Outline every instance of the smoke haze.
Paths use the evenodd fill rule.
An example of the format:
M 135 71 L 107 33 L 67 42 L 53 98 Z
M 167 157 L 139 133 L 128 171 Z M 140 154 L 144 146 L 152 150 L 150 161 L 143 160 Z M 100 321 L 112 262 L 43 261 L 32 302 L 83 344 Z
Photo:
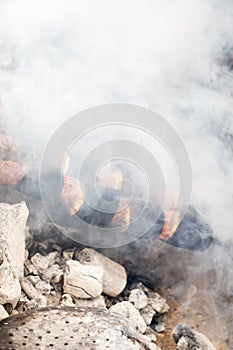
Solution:
M 0 6 L 0 107 L 1 123 L 5 130 L 16 137 L 24 144 L 30 146 L 32 156 L 38 157 L 53 133 L 65 120 L 83 109 L 100 104 L 114 102 L 127 102 L 147 107 L 160 114 L 174 126 L 184 141 L 191 159 L 193 170 L 193 201 L 210 221 L 217 236 L 223 240 L 232 238 L 232 216 L 233 198 L 232 183 L 233 167 L 232 156 L 233 148 L 232 141 L 233 127 L 232 72 L 227 64 L 233 48 L 233 6 L 231 1 L 191 0 L 137 1 L 72 1 L 55 0 L 35 2 L 27 0 L 18 1 L 2 0 Z

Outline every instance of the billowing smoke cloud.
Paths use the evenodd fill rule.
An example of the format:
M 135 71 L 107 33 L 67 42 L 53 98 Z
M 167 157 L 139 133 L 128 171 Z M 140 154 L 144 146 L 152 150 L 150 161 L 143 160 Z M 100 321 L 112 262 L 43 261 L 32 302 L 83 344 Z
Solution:
M 39 156 L 48 139 L 62 122 L 83 109 L 96 105 L 111 102 L 127 102 L 149 107 L 167 119 L 177 130 L 184 140 L 191 158 L 193 169 L 193 200 L 211 222 L 217 235 L 223 239 L 231 238 L 232 231 L 232 206 L 233 202 L 232 183 L 233 168 L 232 161 L 232 145 L 225 142 L 233 132 L 232 73 L 227 65 L 227 59 L 233 46 L 233 33 L 232 29 L 233 9 L 231 1 L 191 0 L 174 1 L 170 0 L 122 1 L 115 2 L 106 0 L 69 1 L 59 0 L 33 2 L 28 0 L 21 1 L 3 0 L 0 6 L 0 105 L 1 123 L 3 127 L 29 147 L 33 155 Z

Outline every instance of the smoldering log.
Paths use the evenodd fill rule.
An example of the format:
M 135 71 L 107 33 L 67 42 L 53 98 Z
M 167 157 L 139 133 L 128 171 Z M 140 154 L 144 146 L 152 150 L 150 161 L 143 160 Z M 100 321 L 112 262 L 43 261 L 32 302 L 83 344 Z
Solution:
M 190 206 L 182 221 L 179 225 L 174 235 L 165 242 L 168 244 L 185 249 L 205 251 L 214 242 L 213 231 L 201 215 L 194 207 Z M 14 203 L 24 200 L 27 202 L 30 212 L 32 227 L 37 228 L 42 228 L 43 224 L 48 224 L 49 220 L 41 202 L 39 194 L 39 184 L 26 176 L 20 184 L 14 187 L 10 186 L 0 186 L 0 190 L 1 196 L 5 202 Z M 91 208 L 87 208 L 87 204 L 85 202 L 76 214 L 85 221 L 92 224 L 106 226 L 110 223 L 115 213 L 106 213 Z M 67 226 L 67 230 L 71 222 L 70 217 L 66 221 L 67 215 L 66 210 L 61 204 L 58 211 L 56 212 L 57 224 L 64 228 L 64 234 Z M 155 224 L 143 238 L 144 239 L 149 236 L 155 239 L 161 234 L 164 223 L 164 216 L 162 213 L 158 220 Z M 54 185 L 58 180 L 58 174 L 55 172 L 50 175 L 48 185 L 48 193 L 53 200 L 51 203 L 51 209 L 59 208 L 53 204 L 59 196 L 59 194 L 54 194 L 53 191 Z M 112 201 L 116 199 L 117 194 L 114 190 L 101 188 L 102 198 Z M 146 215 L 150 215 L 150 208 L 146 208 Z M 116 211 L 118 201 L 116 201 Z M 75 220 L 74 224 L 77 224 Z
M 206 221 L 199 211 L 193 206 L 189 206 L 189 207 L 183 219 L 179 225 L 177 229 L 171 238 L 166 241 L 168 244 L 185 249 L 203 251 L 209 248 L 212 243 L 214 242 L 213 231 L 210 225 Z
M 120 197 L 116 190 L 108 188 L 100 187 L 99 186 L 98 191 L 100 194 L 101 198 L 102 199 L 97 202 L 95 206 L 98 210 L 92 207 L 85 202 L 84 203 L 81 207 L 76 213 L 77 216 L 85 222 L 92 225 L 99 226 L 105 226 L 109 224 L 112 220 L 117 210 L 119 203 L 119 199 Z M 114 201 L 114 206 L 112 212 L 108 212 L 108 207 L 110 202 L 111 202 L 111 206 Z
M 74 214 L 86 223 L 97 226 L 105 226 L 111 223 L 119 205 L 120 197 L 118 190 L 108 187 L 98 186 L 97 191 L 101 198 L 92 206 L 82 199 L 82 202 L 79 197 L 83 197 L 84 195 L 81 190 L 77 194 L 77 200 L 73 197 L 72 191 L 75 191 L 75 184 L 69 184 L 71 188 L 68 188 L 66 193 L 64 193 L 64 187 L 66 183 L 67 176 L 63 176 L 59 169 L 53 169 L 42 179 L 43 183 L 41 184 L 44 190 L 49 210 L 53 213 L 57 223 L 63 225 L 72 221 L 71 216 L 66 221 L 67 214 Z M 25 176 L 21 182 L 17 187 L 19 191 L 23 191 L 26 195 L 36 197 L 38 200 L 39 190 L 39 185 L 38 181 L 33 182 L 30 177 Z M 91 196 L 87 189 L 84 189 L 85 197 Z M 108 209 L 110 202 L 112 209 L 110 213 Z M 77 208 L 77 202 L 81 204 Z M 74 177 L 74 181 L 78 182 Z M 56 206 L 56 211 L 53 210 Z M 51 197 L 51 203 L 49 200 Z
M 202 251 L 206 249 L 214 242 L 213 231 L 199 211 L 190 205 L 184 217 L 173 236 L 165 242 L 176 247 L 193 250 L 198 250 Z M 112 220 L 118 208 L 120 197 L 119 191 L 106 187 L 99 187 L 98 190 L 101 196 L 101 206 L 98 202 L 96 205 L 97 209 L 93 208 L 84 201 L 76 213 L 77 216 L 85 222 L 97 226 L 107 226 L 112 224 Z M 59 193 L 53 194 L 53 188 L 57 186 L 58 178 L 58 173 L 54 171 L 54 172 L 50 174 L 49 181 L 47 188 L 52 198 L 58 199 L 60 195 Z M 157 222 L 150 230 L 147 234 L 152 234 L 155 239 L 162 231 L 165 221 L 164 214 L 162 213 Z M 65 226 L 66 222 L 64 219 L 66 215 L 66 211 L 61 202 L 60 211 L 56 213 L 57 223 Z M 150 215 L 149 210 L 159 210 L 155 207 L 153 208 L 147 208 L 145 212 L 145 216 Z M 111 201 L 112 208 L 114 202 L 114 209 L 110 214 L 108 211 L 108 205 Z M 24 180 L 24 192 L 27 187 Z M 51 205 L 51 211 L 54 206 L 54 201 Z M 32 186 L 29 178 L 29 185 Z M 39 192 L 36 189 L 36 194 Z

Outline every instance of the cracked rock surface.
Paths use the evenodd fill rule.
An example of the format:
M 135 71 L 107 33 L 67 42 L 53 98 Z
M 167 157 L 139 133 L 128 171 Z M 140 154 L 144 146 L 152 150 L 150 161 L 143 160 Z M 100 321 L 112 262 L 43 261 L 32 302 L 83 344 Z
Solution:
M 71 294 L 73 296 L 79 298 L 95 298 L 101 295 L 103 288 L 103 276 L 104 272 L 102 268 L 98 266 L 84 265 L 77 261 L 71 260 L 66 261 L 66 270 L 64 276 L 64 289 L 65 293 Z
M 20 297 L 21 289 L 19 280 L 23 277 L 25 254 L 25 238 L 26 222 L 29 214 L 25 202 L 12 205 L 5 203 L 0 203 L 0 279 L 0 304 L 10 304 L 15 307 Z

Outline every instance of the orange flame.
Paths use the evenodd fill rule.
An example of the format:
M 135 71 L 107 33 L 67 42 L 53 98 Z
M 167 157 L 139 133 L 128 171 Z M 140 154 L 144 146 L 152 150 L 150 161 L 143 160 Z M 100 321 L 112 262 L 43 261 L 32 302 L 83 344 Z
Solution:
M 178 226 L 180 222 L 180 213 L 177 211 L 170 210 L 166 210 L 164 211 L 165 219 L 164 224 L 162 232 L 159 237 L 162 240 L 167 240 L 173 236 L 176 231 Z

